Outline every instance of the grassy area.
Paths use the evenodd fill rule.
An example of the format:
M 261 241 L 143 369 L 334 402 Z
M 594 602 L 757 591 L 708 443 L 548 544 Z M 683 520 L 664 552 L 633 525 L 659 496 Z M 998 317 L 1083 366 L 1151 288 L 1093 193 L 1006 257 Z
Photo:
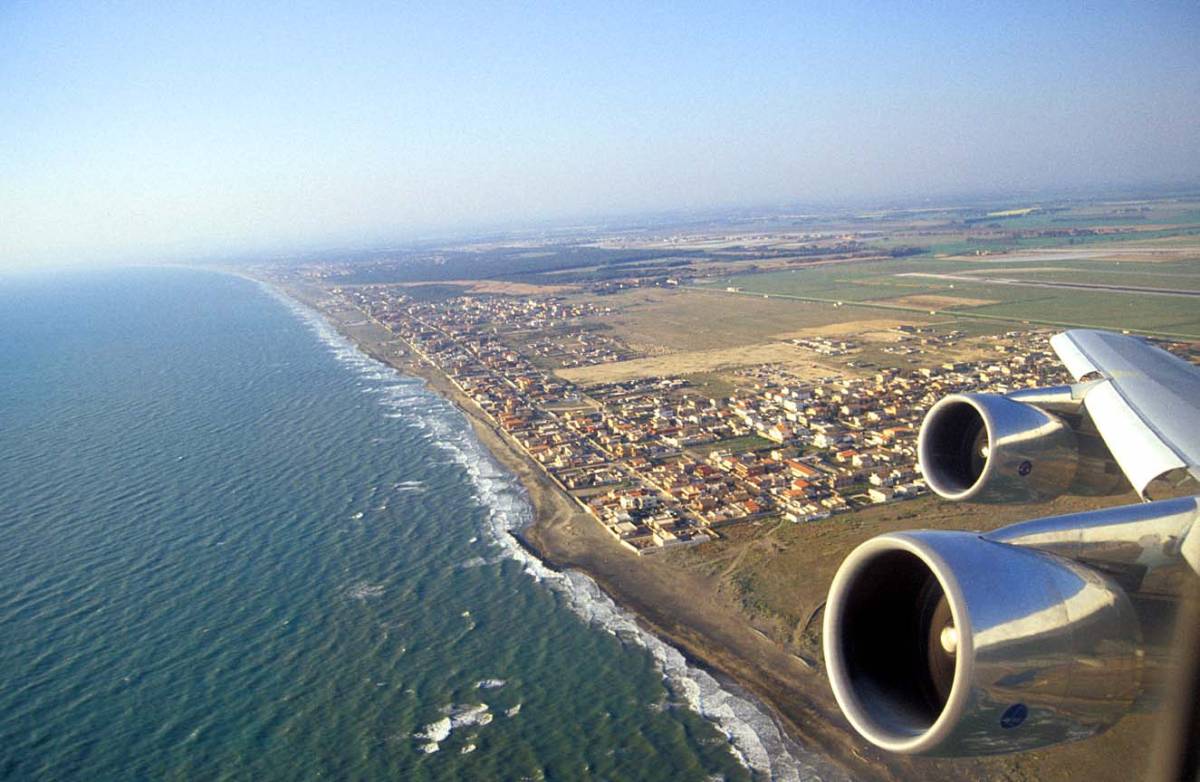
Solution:
M 933 244 L 928 247 L 929 252 L 936 254 L 951 255 L 959 255 L 973 253 L 978 250 L 988 250 L 994 252 L 1027 249 L 1047 249 L 1054 248 L 1105 245 L 1133 240 L 1150 240 L 1177 236 L 1182 232 L 1175 227 L 1155 230 L 1132 230 L 1110 233 L 1065 237 L 1058 236 L 1024 237 L 1001 236 L 994 238 L 966 238 L 954 241 Z M 1061 225 L 1064 229 L 1072 226 L 1068 223 Z
M 702 458 L 717 450 L 729 450 L 735 453 L 741 453 L 767 447 L 775 446 L 776 444 L 764 438 L 753 434 L 693 447 L 687 450 L 697 457 Z
M 864 304 L 882 310 L 928 315 L 930 310 L 965 324 L 980 318 L 992 318 L 1004 323 L 1038 323 L 1055 326 L 1085 326 L 1200 338 L 1200 309 L 1189 299 L 1127 293 L 1037 288 L 992 284 L 981 274 L 976 282 L 897 276 L 911 272 L 944 273 L 978 272 L 989 267 L 971 260 L 906 260 L 832 265 L 817 269 L 795 270 L 736 276 L 722 280 L 723 286 L 737 287 L 748 294 L 768 294 L 774 302 L 794 296 L 836 302 Z M 1019 266 L 996 268 L 1003 276 L 1021 279 L 1094 280 L 1109 284 L 1125 284 L 1200 290 L 1200 270 L 1198 262 L 1140 263 L 1073 260 L 1047 262 L 1066 271 L 1046 272 L 1026 271 Z M 918 306 L 911 297 L 927 295 L 980 300 L 974 304 L 931 304 Z M 851 312 L 862 318 L 863 309 L 840 307 L 834 317 L 844 321 Z M 798 306 L 813 307 L 821 304 L 790 299 Z
M 734 377 L 721 373 L 695 373 L 684 377 L 691 385 L 684 390 L 689 393 L 697 393 L 710 398 L 717 399 L 730 396 L 738 387 Z
M 606 303 L 617 311 L 604 319 L 616 335 L 636 350 L 648 352 L 711 350 L 761 343 L 772 335 L 863 319 L 862 311 L 840 311 L 821 304 L 810 304 L 773 298 L 758 298 L 735 304 L 719 292 L 656 289 L 626 293 L 606 298 Z
M 1039 269 L 1028 270 L 1012 269 L 996 270 L 1005 278 L 1034 281 L 1075 282 L 1081 281 L 1114 286 L 1140 286 L 1173 290 L 1200 291 L 1200 263 L 1192 263 L 1192 273 L 1176 271 L 1163 272 L 1126 269 L 1127 264 L 1121 264 L 1122 269 L 1088 268 L 1065 268 L 1055 271 Z M 1157 264 L 1140 264 L 1153 268 Z
M 1141 204 L 1101 204 L 1068 209 L 1036 212 L 1024 215 L 1013 215 L 999 222 L 1004 229 L 1022 230 L 1029 229 L 1050 229 L 1070 226 L 1079 228 L 1092 227 L 1153 225 L 1171 224 L 1183 227 L 1200 224 L 1200 213 L 1195 202 L 1145 202 Z
M 1044 297 L 975 308 L 970 312 L 982 315 L 998 315 L 1011 318 L 1050 319 L 1058 322 L 1113 329 L 1127 329 L 1140 332 L 1162 332 L 1200 338 L 1200 309 L 1195 300 L 1183 298 L 1151 297 L 1128 294 L 1070 291 Z

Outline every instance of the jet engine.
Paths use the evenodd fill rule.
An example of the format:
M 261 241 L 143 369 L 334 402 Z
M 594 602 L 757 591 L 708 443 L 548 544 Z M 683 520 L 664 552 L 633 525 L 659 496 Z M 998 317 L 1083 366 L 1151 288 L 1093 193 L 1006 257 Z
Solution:
M 1007 396 L 986 393 L 949 395 L 935 404 L 926 415 L 918 439 L 919 460 L 929 489 L 945 499 L 984 502 L 1031 502 L 1049 499 L 1065 493 L 1095 495 L 1119 493 L 1130 488 L 1101 438 L 1088 431 L 1077 400 L 1072 400 L 1070 387 L 1050 389 L 1036 389 Z M 1026 400 L 1048 401 L 1051 411 Z
M 831 586 L 824 617 L 824 653 L 829 677 L 839 705 L 855 729 L 875 745 L 894 752 L 944 755 L 991 754 L 1028 749 L 1089 736 L 1112 725 L 1130 708 L 1139 691 L 1141 672 L 1138 621 L 1130 600 L 1120 587 L 1101 572 L 1056 554 L 990 540 L 972 532 L 917 531 L 880 536 L 862 544 L 844 561 Z M 949 411 L 956 416 L 968 412 L 961 406 Z
M 926 415 L 918 439 L 919 460 L 929 489 L 946 499 L 988 502 L 1045 500 L 1062 494 L 1104 495 L 1135 490 L 1144 498 L 1159 496 L 1150 486 L 1162 483 L 1167 499 L 1028 521 L 985 533 L 920 530 L 885 534 L 862 543 L 845 560 L 833 579 L 825 606 L 823 640 L 826 668 L 836 700 L 852 726 L 873 744 L 888 751 L 936 755 L 984 755 L 1032 749 L 1091 736 L 1108 728 L 1133 708 L 1153 704 L 1171 660 L 1170 636 L 1180 597 L 1191 592 L 1200 569 L 1200 494 L 1196 494 L 1195 392 L 1200 382 L 1193 368 L 1136 340 L 1102 332 L 1072 331 L 1051 340 L 1078 383 L 1006 394 L 953 394 L 937 402 Z

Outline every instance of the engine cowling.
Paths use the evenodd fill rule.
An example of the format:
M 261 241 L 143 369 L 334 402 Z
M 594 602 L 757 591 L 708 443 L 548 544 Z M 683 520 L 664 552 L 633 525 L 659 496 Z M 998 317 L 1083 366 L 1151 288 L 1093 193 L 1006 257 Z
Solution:
M 1129 710 L 1140 687 L 1141 665 L 1137 619 L 1127 595 L 1104 575 L 1079 563 L 1052 554 L 991 541 L 973 533 L 922 531 L 886 535 L 864 542 L 844 561 L 831 586 L 824 617 L 824 654 L 830 680 L 839 705 L 855 729 L 874 744 L 889 751 L 941 755 L 993 754 L 1029 749 L 1082 738 L 1106 729 Z
M 1061 417 L 1036 407 L 994 393 L 952 394 L 938 401 L 925 416 L 918 438 L 919 459 L 927 485 L 932 491 L 946 499 L 982 502 L 1033 502 L 1060 496 L 1072 486 L 1079 460 L 1079 450 L 1074 431 Z

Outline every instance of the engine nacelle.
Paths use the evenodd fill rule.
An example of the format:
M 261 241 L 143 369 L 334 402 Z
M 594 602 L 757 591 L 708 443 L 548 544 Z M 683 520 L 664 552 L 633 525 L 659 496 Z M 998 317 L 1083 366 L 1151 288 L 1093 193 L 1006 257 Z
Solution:
M 932 491 L 946 499 L 982 502 L 1030 502 L 1053 498 L 1066 492 L 1075 480 L 1079 457 L 1079 450 L 1074 430 L 1060 417 L 1037 407 L 994 394 L 952 394 L 938 401 L 928 412 L 921 426 L 918 441 L 919 459 L 927 485 Z
M 884 535 L 861 544 L 843 563 L 831 586 L 824 617 L 824 654 L 830 681 L 841 708 L 855 729 L 875 745 L 894 752 L 945 755 L 992 754 L 1029 749 L 1090 736 L 1114 724 L 1131 706 L 1140 688 L 1141 664 L 1137 618 L 1126 593 L 1098 571 L 1057 555 L 989 540 L 970 532 L 919 531 Z

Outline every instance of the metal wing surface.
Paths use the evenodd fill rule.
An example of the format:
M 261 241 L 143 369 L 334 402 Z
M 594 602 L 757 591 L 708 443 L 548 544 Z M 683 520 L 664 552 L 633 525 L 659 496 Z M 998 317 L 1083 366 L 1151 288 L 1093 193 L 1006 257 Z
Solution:
M 1088 381 L 1083 401 L 1088 413 L 1123 472 L 1140 495 L 1146 497 L 1147 486 L 1159 479 L 1185 485 L 1187 493 L 1194 493 L 1196 481 L 1200 481 L 1200 369 L 1136 337 L 1095 330 L 1071 330 L 1052 337 L 1050 343 L 1076 381 Z

